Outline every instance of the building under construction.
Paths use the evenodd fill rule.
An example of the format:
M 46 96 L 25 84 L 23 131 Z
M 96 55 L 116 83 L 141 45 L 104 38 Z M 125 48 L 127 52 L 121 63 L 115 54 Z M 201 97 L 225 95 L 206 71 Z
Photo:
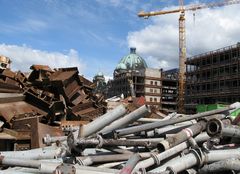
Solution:
M 195 112 L 196 104 L 207 104 L 224 103 L 228 104 L 233 102 L 240 101 L 240 73 L 240 42 L 235 45 L 230 46 L 198 55 L 187 59 L 186 64 L 187 69 L 186 76 L 186 87 L 185 104 L 185 108 L 188 113 Z

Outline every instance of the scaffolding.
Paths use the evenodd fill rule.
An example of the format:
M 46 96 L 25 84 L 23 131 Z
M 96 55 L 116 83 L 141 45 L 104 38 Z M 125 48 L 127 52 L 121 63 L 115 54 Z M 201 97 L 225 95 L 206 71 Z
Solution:
M 233 102 L 240 101 L 240 74 L 239 76 L 240 68 L 240 43 L 236 43 L 238 44 L 226 47 L 220 49 L 195 56 L 187 59 L 186 64 L 187 71 L 186 72 L 186 84 L 185 107 L 186 111 L 189 113 L 195 112 L 195 108 L 197 104 L 205 104 L 224 103 L 228 104 Z

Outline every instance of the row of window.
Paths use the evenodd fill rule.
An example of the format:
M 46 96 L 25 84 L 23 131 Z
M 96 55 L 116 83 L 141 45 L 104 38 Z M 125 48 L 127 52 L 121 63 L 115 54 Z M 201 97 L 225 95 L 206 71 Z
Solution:
M 158 82 L 156 81 L 150 81 L 150 84 L 153 85 L 153 84 L 157 86 L 158 84 Z
M 150 93 L 157 93 L 157 89 L 154 89 L 150 88 Z
M 157 102 L 157 98 L 154 98 L 150 97 L 150 102 L 153 102 L 154 99 L 154 102 Z
M 202 57 L 201 59 L 194 61 L 194 63 L 201 66 L 202 64 L 202 66 L 207 65 L 215 64 L 223 62 L 230 62 L 236 60 L 240 58 L 240 51 L 239 49 L 237 50 L 230 50 L 226 52 L 215 54 L 210 55 Z M 188 65 L 188 62 L 187 63 Z

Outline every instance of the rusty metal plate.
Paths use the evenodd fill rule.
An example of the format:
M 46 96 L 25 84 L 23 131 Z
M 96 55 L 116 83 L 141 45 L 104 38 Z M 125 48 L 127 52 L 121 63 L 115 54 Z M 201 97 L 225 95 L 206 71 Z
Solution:
M 51 136 L 63 136 L 64 134 L 60 128 L 59 127 L 55 127 L 40 123 L 38 119 L 34 119 L 32 120 L 31 133 L 31 148 L 33 148 L 44 147 L 45 145 L 42 140 L 47 134 Z
M 0 104 L 0 115 L 4 117 L 5 120 L 9 123 L 14 117 L 15 116 L 22 114 L 28 113 L 32 113 L 36 112 L 36 109 L 32 106 L 24 101 L 17 101 L 19 102 L 4 103 Z
M 49 66 L 45 65 L 32 65 L 30 68 L 30 69 L 35 70 L 37 70 L 38 72 L 38 70 L 51 71 L 53 72 L 51 68 Z
M 69 79 L 75 75 L 79 74 L 78 73 L 78 70 L 70 70 L 68 71 L 59 71 L 55 72 L 50 76 L 50 80 L 55 81 L 59 81 L 60 79 L 60 81 L 64 80 Z

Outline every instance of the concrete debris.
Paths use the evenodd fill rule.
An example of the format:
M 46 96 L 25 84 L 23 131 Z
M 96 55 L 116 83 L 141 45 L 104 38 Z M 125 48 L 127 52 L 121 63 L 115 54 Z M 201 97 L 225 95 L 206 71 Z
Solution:
M 180 115 L 176 114 L 168 116 L 162 119 L 143 118 L 152 113 L 151 107 L 144 105 L 131 111 L 124 103 L 113 109 L 90 122 L 81 122 L 81 120 L 67 121 L 68 115 L 56 114 L 54 111 L 60 112 L 61 107 L 52 109 L 52 113 L 47 112 L 47 109 L 42 111 L 45 115 L 37 112 L 34 114 L 30 112 L 25 116 L 13 114 L 3 115 L 6 121 L 0 124 L 3 128 L 0 135 L 20 137 L 25 137 L 24 140 L 28 140 L 32 137 L 30 145 L 31 150 L 18 148 L 13 149 L 23 151 L 1 151 L 0 154 L 1 173 L 29 173 L 33 174 L 38 173 L 52 174 L 52 173 L 75 174 L 81 173 L 94 174 L 108 173 L 111 174 L 131 174 L 158 173 L 162 174 L 181 173 L 239 173 L 239 167 L 240 152 L 239 145 L 239 126 L 233 124 L 230 114 L 235 109 L 235 105 L 228 107 L 214 110 L 192 115 Z M 74 78 L 75 74 L 75 69 L 61 70 L 58 73 L 52 72 L 46 67 L 44 67 L 44 72 L 50 72 L 49 76 L 43 81 L 51 86 L 33 81 L 38 88 L 31 89 L 32 85 L 26 84 L 23 93 L 18 94 L 2 94 L 10 103 L 22 101 L 25 105 L 41 109 L 32 103 L 26 102 L 26 98 L 30 96 L 33 101 L 40 102 L 38 106 L 46 106 L 51 107 L 55 98 L 48 98 L 52 95 L 57 97 L 56 93 L 63 96 L 58 100 L 62 102 L 64 106 L 76 106 L 75 100 L 79 96 L 72 98 L 72 93 L 75 88 L 68 89 L 69 84 L 75 86 Z M 45 91 L 46 87 L 49 89 L 48 97 L 42 98 L 36 95 L 36 90 Z M 7 103 L 1 102 L 8 108 L 11 106 Z M 79 93 L 80 88 L 74 92 Z M 76 118 L 82 116 L 77 116 L 69 118 Z M 40 70 L 38 65 L 35 69 Z M 55 86 L 60 86 L 58 90 Z M 75 124 L 70 125 L 71 121 Z

